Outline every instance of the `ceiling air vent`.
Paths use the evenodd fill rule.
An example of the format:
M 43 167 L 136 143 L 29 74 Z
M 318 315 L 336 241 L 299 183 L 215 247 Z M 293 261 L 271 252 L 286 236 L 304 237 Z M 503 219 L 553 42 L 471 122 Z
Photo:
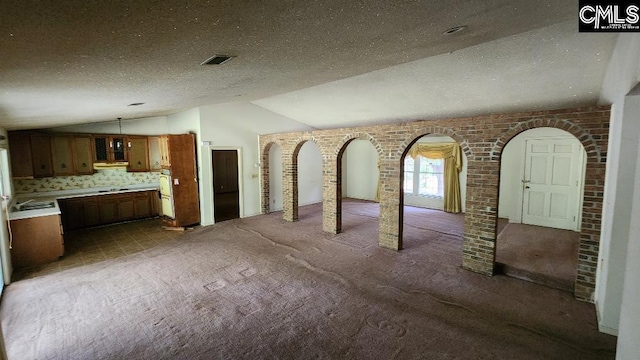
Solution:
M 214 55 L 200 64 L 202 65 L 220 65 L 225 63 L 234 57 L 235 56 L 223 55 Z

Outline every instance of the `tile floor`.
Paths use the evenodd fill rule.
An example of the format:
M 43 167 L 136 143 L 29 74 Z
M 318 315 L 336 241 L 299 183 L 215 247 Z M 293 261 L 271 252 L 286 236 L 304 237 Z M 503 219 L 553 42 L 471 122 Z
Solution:
M 67 232 L 64 236 L 65 246 L 65 255 L 55 262 L 25 269 L 16 269 L 13 274 L 13 281 L 36 277 L 106 260 L 142 251 L 164 243 L 181 236 L 185 232 L 162 229 L 161 218 L 143 220 Z

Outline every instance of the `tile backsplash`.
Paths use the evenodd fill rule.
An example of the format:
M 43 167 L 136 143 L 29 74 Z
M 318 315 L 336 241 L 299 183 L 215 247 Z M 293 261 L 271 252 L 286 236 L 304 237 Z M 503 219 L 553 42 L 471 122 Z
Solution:
M 14 189 L 16 194 L 78 189 L 93 188 L 101 187 L 134 185 L 143 184 L 157 184 L 159 181 L 159 172 L 128 172 L 124 169 L 104 169 L 92 175 L 69 176 L 34 179 L 26 179 L 14 180 Z

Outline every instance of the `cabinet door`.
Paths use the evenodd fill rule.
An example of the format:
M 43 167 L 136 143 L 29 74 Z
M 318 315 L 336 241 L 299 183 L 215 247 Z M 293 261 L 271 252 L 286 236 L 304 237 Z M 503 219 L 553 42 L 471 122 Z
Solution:
M 12 132 L 8 132 L 10 152 L 12 175 L 13 178 L 33 178 L 34 174 L 31 147 L 31 139 L 29 133 L 21 132 Z
M 65 135 L 56 135 L 51 138 L 52 149 L 53 171 L 54 176 L 66 176 L 75 174 L 75 167 L 73 162 L 72 143 L 72 137 Z
M 91 135 L 74 135 L 74 150 L 76 170 L 76 174 L 81 175 L 89 175 L 93 174 L 93 155 L 91 143 Z
M 135 218 L 146 218 L 151 216 L 151 209 L 150 192 L 142 192 L 138 193 L 135 193 L 134 197 L 135 205 Z
M 149 159 L 149 166 L 151 171 L 160 171 L 162 168 L 162 161 L 160 147 L 160 137 L 148 137 Z
M 101 223 L 99 207 L 97 198 L 93 197 L 89 197 L 87 198 L 83 198 L 84 202 L 84 222 L 86 227 L 90 227 L 100 225 Z
M 169 150 L 170 152 L 169 145 L 169 140 L 168 136 L 161 136 L 160 139 L 161 162 L 161 167 L 170 167 L 171 163 L 170 162 Z
M 101 224 L 107 224 L 119 221 L 118 220 L 118 199 L 111 195 L 101 195 L 99 201 L 99 216 Z
M 128 171 L 149 171 L 148 150 L 148 142 L 146 137 L 128 137 L 129 157 L 129 162 Z
M 162 204 L 161 205 L 161 200 L 160 193 L 157 191 L 148 191 L 149 195 L 151 204 L 151 216 L 156 216 L 160 215 L 160 211 Z
M 64 227 L 66 231 L 77 229 L 85 227 L 85 223 L 84 218 L 85 218 L 83 201 L 80 199 L 74 199 L 65 201 L 65 205 L 63 210 L 64 218 Z
M 31 134 L 31 148 L 34 172 L 34 177 L 49 177 L 53 176 L 52 162 L 51 143 L 49 135 L 35 134 Z
M 121 221 L 135 219 L 135 205 L 133 196 L 130 194 L 124 194 L 122 195 L 117 195 L 117 201 L 118 219 Z
M 127 161 L 126 147 L 127 139 L 123 136 L 114 136 L 109 138 L 110 159 L 109 160 L 114 162 Z
M 108 142 L 109 142 L 108 137 L 104 136 L 93 136 L 94 152 L 94 162 L 105 162 L 109 161 Z

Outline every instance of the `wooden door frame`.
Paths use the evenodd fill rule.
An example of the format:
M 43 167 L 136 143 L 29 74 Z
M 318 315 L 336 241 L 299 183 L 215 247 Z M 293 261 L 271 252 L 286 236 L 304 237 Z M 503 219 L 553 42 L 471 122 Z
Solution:
M 243 160 L 241 147 L 227 146 L 216 146 L 210 145 L 207 152 L 207 156 L 210 168 L 211 169 L 209 174 L 211 181 L 211 189 L 210 196 L 209 200 L 212 205 L 212 213 L 213 223 L 216 223 L 215 214 L 215 192 L 213 188 L 214 171 L 213 166 L 213 151 L 220 150 L 235 150 L 237 153 L 238 162 L 237 166 L 238 170 L 239 211 L 239 218 L 244 218 L 244 203 L 243 174 L 243 170 L 242 166 Z

